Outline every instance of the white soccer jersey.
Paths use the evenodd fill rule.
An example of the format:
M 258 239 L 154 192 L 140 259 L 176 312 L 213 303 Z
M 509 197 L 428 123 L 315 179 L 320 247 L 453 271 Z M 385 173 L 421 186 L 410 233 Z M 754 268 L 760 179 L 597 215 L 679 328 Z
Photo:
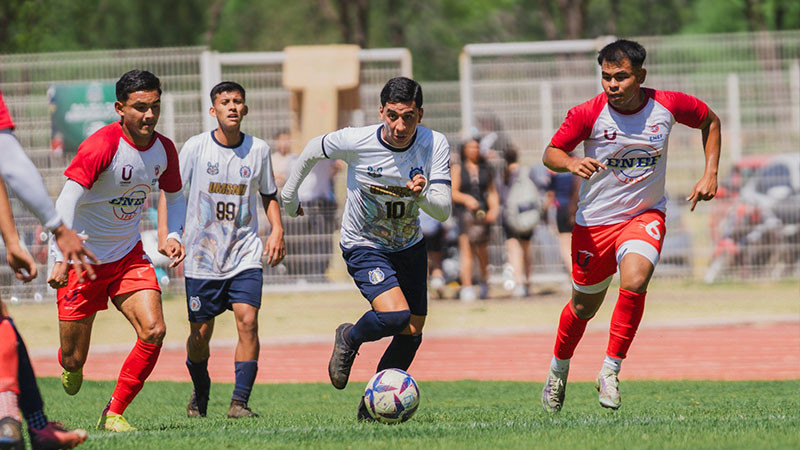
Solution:
M 84 140 L 64 174 L 87 189 L 76 207 L 73 229 L 89 236 L 86 245 L 102 263 L 118 261 L 128 254 L 140 240 L 139 223 L 142 209 L 150 193 L 158 187 L 168 192 L 178 192 L 181 188 L 177 154 L 173 142 L 157 132 L 149 146 L 138 147 L 127 139 L 123 134 L 121 122 L 115 122 L 102 128 Z
M 583 226 L 606 225 L 618 223 L 628 220 L 649 209 L 666 210 L 665 186 L 668 140 L 673 125 L 677 122 L 697 129 L 706 118 L 710 109 L 701 101 L 685 93 L 643 89 L 647 99 L 638 111 L 624 113 L 616 110 L 608 102 L 605 94 L 601 94 L 589 101 L 570 109 L 566 118 L 551 140 L 551 145 L 569 153 L 583 140 L 585 156 L 594 158 L 607 166 L 608 170 L 597 172 L 581 184 L 576 223 Z
M 271 164 L 269 145 L 262 140 L 244 133 L 241 143 L 235 147 L 224 146 L 215 139 L 213 131 L 193 136 L 184 144 L 179 155 L 182 181 L 188 189 L 187 214 L 183 239 L 187 255 L 184 263 L 185 275 L 192 278 L 211 279 L 224 279 L 229 278 L 246 269 L 262 268 L 262 258 L 263 244 L 257 233 L 259 195 L 277 195 L 277 188 Z
M 381 136 L 382 124 L 357 128 L 347 128 L 325 135 L 322 140 L 322 147 L 325 157 L 344 160 L 348 164 L 347 193 L 342 222 L 340 244 L 345 248 L 364 246 L 387 251 L 399 251 L 414 245 L 422 239 L 419 223 L 419 208 L 406 184 L 418 173 L 426 177 L 428 184 L 441 183 L 450 184 L 449 145 L 444 135 L 421 126 L 417 128 L 414 138 L 406 148 L 396 149 L 385 142 Z

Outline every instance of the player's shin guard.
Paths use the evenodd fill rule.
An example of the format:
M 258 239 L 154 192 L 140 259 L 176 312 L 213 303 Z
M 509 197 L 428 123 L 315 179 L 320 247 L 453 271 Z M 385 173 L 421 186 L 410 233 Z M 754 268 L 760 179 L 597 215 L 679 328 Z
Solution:
M 385 369 L 392 368 L 396 368 L 407 371 L 410 366 L 421 343 L 423 334 L 405 335 L 400 334 L 395 336 L 383 355 L 377 367 L 378 372 Z
M 252 360 L 248 361 L 235 361 L 235 384 L 232 399 L 247 403 L 257 374 L 258 369 L 257 360 Z
M 569 301 L 561 313 L 554 350 L 555 357 L 561 360 L 569 360 L 573 355 L 575 350 L 585 331 L 587 325 L 590 319 L 580 319 L 573 310 L 572 301 Z
M 375 341 L 387 336 L 393 336 L 398 334 L 404 330 L 408 325 L 411 315 L 409 310 L 386 312 L 378 312 L 371 310 L 366 312 L 350 330 L 346 337 L 347 344 L 356 349 L 364 342 L 368 342 Z
M 161 349 L 161 345 L 147 343 L 137 338 L 135 346 L 122 366 L 116 387 L 108 406 L 109 413 L 121 415 L 142 388 L 145 381 L 151 373 L 157 361 Z
M 610 329 L 609 341 L 606 354 L 611 357 L 624 359 L 640 324 L 644 310 L 646 293 L 638 293 L 619 288 L 619 297 L 612 315 Z

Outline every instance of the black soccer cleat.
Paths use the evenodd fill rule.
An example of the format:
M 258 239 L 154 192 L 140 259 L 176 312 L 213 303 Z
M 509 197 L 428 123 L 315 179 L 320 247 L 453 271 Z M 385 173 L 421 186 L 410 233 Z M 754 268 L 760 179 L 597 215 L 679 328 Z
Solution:
M 365 398 L 363 395 L 360 399 L 360 402 L 358 406 L 357 419 L 360 422 L 377 422 L 377 420 L 371 416 L 366 406 L 365 402 Z
M 193 390 L 189 402 L 187 406 L 187 417 L 206 417 L 207 413 L 207 408 L 209 397 L 207 393 L 204 395 L 198 395 L 194 389 Z
M 247 403 L 239 400 L 232 400 L 227 414 L 228 418 L 240 418 L 247 417 L 256 418 L 260 416 L 256 413 L 255 413 L 248 407 Z
M 5 417 L 0 420 L 0 449 L 7 450 L 24 450 L 25 448 L 20 421 L 17 420 L 11 417 Z
M 354 326 L 349 323 L 343 323 L 337 327 L 335 335 L 335 340 L 333 352 L 328 366 L 330 380 L 334 387 L 338 389 L 344 389 L 348 381 L 352 365 L 357 354 L 358 348 L 352 348 L 345 342 L 344 333 Z

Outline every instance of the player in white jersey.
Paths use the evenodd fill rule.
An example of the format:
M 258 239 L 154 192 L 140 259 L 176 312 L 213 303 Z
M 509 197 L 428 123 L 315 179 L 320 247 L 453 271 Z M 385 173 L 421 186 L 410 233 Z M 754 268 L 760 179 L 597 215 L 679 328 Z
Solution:
M 342 222 L 340 245 L 351 276 L 372 307 L 355 324 L 345 323 L 337 327 L 333 352 L 329 364 L 329 373 L 332 384 L 339 390 L 346 386 L 353 361 L 361 344 L 389 336 L 393 338 L 378 365 L 378 371 L 388 368 L 408 369 L 420 344 L 427 310 L 427 257 L 418 218 L 420 208 L 440 222 L 449 218 L 451 207 L 449 145 L 444 135 L 418 125 L 423 117 L 421 86 L 413 80 L 399 76 L 389 80 L 381 91 L 380 124 L 356 128 L 347 128 L 312 139 L 303 150 L 281 195 L 287 213 L 292 216 L 304 214 L 297 197 L 298 188 L 315 163 L 326 158 L 343 160 L 348 165 L 347 194 Z M 362 420 L 368 419 L 362 396 L 358 416 Z
M 187 409 L 188 416 L 206 416 L 210 385 L 207 363 L 210 355 L 209 346 L 216 316 L 228 309 L 233 311 L 239 337 L 235 352 L 235 385 L 227 417 L 256 417 L 247 404 L 257 372 L 259 350 L 258 319 L 263 283 L 262 255 L 266 255 L 268 264 L 276 266 L 286 254 L 276 185 L 271 163 L 270 148 L 263 140 L 241 132 L 241 123 L 247 112 L 244 87 L 234 82 L 226 81 L 218 84 L 211 91 L 212 106 L 209 113 L 217 118 L 218 126 L 215 130 L 197 135 L 186 141 L 179 155 L 182 181 L 188 189 L 188 205 L 184 241 L 187 251 L 184 267 L 190 333 L 187 343 L 187 365 L 194 387 Z M 259 196 L 272 229 L 265 246 L 258 235 L 258 204 Z M 160 206 L 161 234 L 165 228 L 162 199 Z
M 721 136 L 719 119 L 703 102 L 687 94 L 642 88 L 647 71 L 642 66 L 646 56 L 646 50 L 636 42 L 620 40 L 608 45 L 599 52 L 597 60 L 601 67 L 604 93 L 570 110 L 567 117 L 553 137 L 543 156 L 544 165 L 557 172 L 569 172 L 582 178 L 576 221 L 572 234 L 572 297 L 561 313 L 553 358 L 542 395 L 542 403 L 545 411 L 556 412 L 562 409 L 570 359 L 590 320 L 602 303 L 611 280 L 618 267 L 620 272 L 619 296 L 612 316 L 609 341 L 603 365 L 596 381 L 600 404 L 604 407 L 616 409 L 621 405 L 618 373 L 642 318 L 648 284 L 659 258 L 665 234 L 665 179 L 669 133 L 677 122 L 702 130 L 705 159 L 704 173 L 687 198 L 693 211 L 699 200 L 711 200 L 716 192 Z M 576 157 L 569 154 L 582 140 L 585 157 Z
M 56 261 L 48 281 L 57 291 L 61 345 L 58 359 L 63 368 L 62 385 L 68 394 L 75 395 L 81 387 L 83 367 L 86 361 L 93 322 L 97 311 L 108 309 L 108 298 L 132 325 L 137 335 L 136 344 L 123 365 L 114 391 L 100 418 L 97 428 L 118 432 L 134 431 L 122 414 L 140 390 L 156 364 L 165 332 L 160 291 L 152 264 L 142 249 L 139 230 L 141 211 L 149 193 L 159 188 L 167 194 L 170 236 L 166 247 L 173 266 L 183 261 L 184 249 L 180 242 L 186 207 L 182 191 L 177 152 L 172 141 L 155 131 L 160 111 L 160 81 L 150 72 L 134 70 L 124 74 L 117 82 L 115 109 L 122 119 L 102 128 L 85 140 L 65 172 L 68 179 L 55 205 L 67 225 L 91 237 L 86 243 L 101 263 L 95 267 L 97 278 L 85 283 L 54 246 L 50 248 Z

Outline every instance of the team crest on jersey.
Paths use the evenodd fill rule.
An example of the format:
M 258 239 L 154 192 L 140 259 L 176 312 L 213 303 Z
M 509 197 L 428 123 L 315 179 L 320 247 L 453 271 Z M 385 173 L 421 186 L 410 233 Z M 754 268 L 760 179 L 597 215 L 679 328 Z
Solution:
M 424 172 L 422 167 L 412 167 L 409 173 L 409 179 L 413 179 L 415 175 L 419 174 L 424 176 Z
M 190 310 L 194 312 L 198 312 L 200 310 L 201 306 L 201 302 L 198 296 L 191 296 L 189 302 L 189 306 Z
M 620 149 L 612 156 L 606 159 L 605 164 L 618 180 L 626 184 L 630 184 L 639 182 L 647 178 L 654 173 L 656 166 L 662 155 L 654 147 L 644 144 L 631 144 Z
M 576 264 L 580 267 L 585 267 L 588 265 L 589 261 L 594 255 L 594 254 L 588 251 L 584 250 L 578 250 L 576 258 Z
M 607 129 L 605 130 L 604 131 L 604 135 L 605 139 L 610 140 L 615 140 L 617 136 L 617 130 L 612 130 Z
M 125 221 L 134 219 L 144 204 L 151 191 L 151 187 L 145 184 L 141 184 L 131 188 L 120 197 L 108 201 L 113 207 L 113 211 L 116 218 Z
M 367 175 L 373 178 L 378 178 L 382 176 L 382 167 L 377 167 L 379 168 L 375 169 L 371 166 L 368 166 L 367 171 Z
M 161 169 L 159 165 L 155 165 L 154 170 L 155 177 L 158 177 Z
M 245 166 L 241 166 L 240 171 L 240 176 L 243 178 L 248 178 L 251 176 L 252 172 L 249 166 L 243 165 Z
M 132 174 L 134 169 L 132 165 L 128 164 L 121 168 L 121 176 L 122 182 L 121 180 L 120 185 L 127 185 L 131 183 Z
M 658 132 L 660 128 L 659 124 L 655 124 L 649 126 L 651 132 L 655 134 L 658 133 Z
M 383 271 L 378 267 L 368 272 L 370 282 L 374 285 L 380 283 L 385 279 L 385 275 Z
M 217 175 L 219 172 L 219 164 L 218 162 L 212 165 L 212 163 L 208 161 L 207 166 L 207 173 L 210 175 Z

